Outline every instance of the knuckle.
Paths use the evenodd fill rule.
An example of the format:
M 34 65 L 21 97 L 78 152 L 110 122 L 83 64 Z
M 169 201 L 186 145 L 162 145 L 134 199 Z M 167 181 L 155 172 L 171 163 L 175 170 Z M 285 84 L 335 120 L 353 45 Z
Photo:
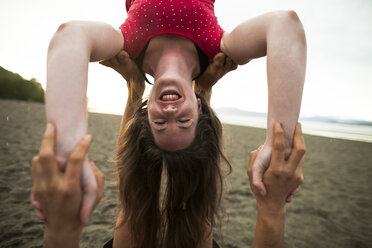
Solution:
M 70 162 L 74 164 L 78 164 L 82 162 L 83 161 L 83 157 L 82 154 L 74 153 L 72 153 L 69 160 L 70 160 Z
M 255 151 L 251 151 L 250 153 L 250 157 L 252 157 L 255 153 Z
M 34 156 L 32 159 L 32 165 L 35 165 L 39 163 L 39 157 L 38 156 Z
M 80 152 L 78 153 L 83 153 L 88 149 L 89 145 L 88 141 L 87 141 L 84 139 L 80 141 L 78 145 L 79 149 Z
M 302 173 L 298 178 L 298 183 L 299 185 L 303 184 L 304 180 L 304 177 Z
M 279 135 L 284 135 L 284 130 L 281 128 L 275 128 L 274 133 L 274 134 Z
M 251 174 L 252 176 L 252 166 L 249 166 L 246 172 L 248 177 L 250 177 Z
M 45 149 L 41 150 L 39 154 L 39 158 L 40 162 L 44 162 L 44 161 L 48 160 L 53 157 L 53 154 L 51 150 L 49 149 Z
M 278 178 L 279 177 L 283 176 L 283 170 L 280 168 L 275 168 L 271 169 L 271 171 L 272 175 Z
M 72 183 L 66 183 L 64 184 L 60 187 L 58 189 L 58 193 L 64 198 L 69 198 L 73 196 L 75 192 L 74 187 L 76 185 L 72 185 Z
M 280 151 L 284 151 L 286 147 L 285 148 L 285 144 L 284 142 L 280 140 L 276 140 L 275 142 L 274 140 L 274 147 L 275 149 Z
M 306 149 L 305 145 L 302 145 L 298 147 L 298 152 L 303 155 L 306 153 Z
M 260 184 L 259 182 L 255 181 L 253 181 L 252 184 L 253 185 L 255 189 L 259 189 L 261 185 Z
M 304 145 L 299 145 L 301 146 L 298 146 L 294 148 L 295 152 L 297 155 L 297 156 L 302 157 L 305 155 L 306 151 L 306 149 Z

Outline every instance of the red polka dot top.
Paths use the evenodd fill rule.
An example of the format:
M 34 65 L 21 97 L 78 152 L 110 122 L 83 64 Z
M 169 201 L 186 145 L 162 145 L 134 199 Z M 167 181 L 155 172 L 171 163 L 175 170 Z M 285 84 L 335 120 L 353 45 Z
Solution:
M 216 17 L 214 13 L 214 0 L 126 0 L 126 5 L 128 16 L 124 23 L 120 27 L 124 37 L 124 48 L 132 58 L 136 58 L 151 38 L 161 34 L 175 34 L 183 36 L 191 40 L 211 59 L 220 51 L 220 42 L 224 31 L 219 25 Z

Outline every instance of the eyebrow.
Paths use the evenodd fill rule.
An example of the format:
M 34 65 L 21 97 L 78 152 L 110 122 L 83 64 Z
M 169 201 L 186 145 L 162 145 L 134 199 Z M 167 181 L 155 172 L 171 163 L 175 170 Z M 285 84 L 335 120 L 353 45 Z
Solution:
M 190 125 L 186 126 L 175 125 L 179 128 L 184 129 L 189 129 L 193 124 L 193 120 L 190 120 Z M 158 129 L 154 127 L 154 129 L 155 129 L 157 133 L 161 133 L 165 131 L 168 127 L 168 124 L 166 127 Z M 156 126 L 156 125 L 153 121 L 154 126 Z
M 193 120 L 191 118 L 189 123 L 191 123 L 187 126 L 181 126 L 177 125 L 177 127 L 181 128 L 186 129 L 190 128 L 193 124 Z
M 165 128 L 158 129 L 154 128 L 157 133 L 161 133 L 165 131 L 167 128 L 168 127 L 163 127 Z M 190 128 L 191 126 L 192 125 L 188 126 L 177 126 L 178 128 L 183 129 L 185 130 Z

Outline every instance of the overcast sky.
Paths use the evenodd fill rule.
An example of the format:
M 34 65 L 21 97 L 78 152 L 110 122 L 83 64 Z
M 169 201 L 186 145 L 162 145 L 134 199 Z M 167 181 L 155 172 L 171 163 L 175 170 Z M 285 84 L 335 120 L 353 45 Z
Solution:
M 220 24 L 226 31 L 230 31 L 240 22 L 269 11 L 292 9 L 297 12 L 304 25 L 308 44 L 308 62 L 301 116 L 332 116 L 372 121 L 372 45 L 372 1 L 368 0 L 311 0 L 255 0 L 216 0 L 215 11 Z M 46 79 L 46 54 L 49 41 L 59 24 L 69 20 L 89 20 L 106 22 L 117 28 L 126 18 L 125 0 L 31 0 L 0 0 L 0 66 L 18 73 L 26 78 L 37 78 L 45 89 Z M 231 106 L 250 111 L 267 112 L 267 89 L 265 59 L 257 59 L 229 74 L 215 86 L 212 99 L 212 107 Z M 122 113 L 127 95 L 124 81 L 112 71 L 97 64 L 91 64 L 89 75 L 88 94 L 90 107 L 97 108 L 111 112 Z

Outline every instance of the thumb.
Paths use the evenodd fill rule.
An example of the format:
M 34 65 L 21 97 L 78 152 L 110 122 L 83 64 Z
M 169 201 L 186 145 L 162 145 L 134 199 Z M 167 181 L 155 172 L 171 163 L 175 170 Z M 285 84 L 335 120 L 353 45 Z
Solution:
M 259 154 L 255 161 L 252 168 L 252 172 L 253 182 L 252 181 L 253 186 L 257 189 L 262 196 L 265 196 L 266 194 L 266 190 L 265 186 L 263 182 L 263 175 L 265 171 L 265 167 L 264 166 L 263 161 L 260 155 Z
M 83 193 L 82 206 L 80 212 L 80 217 L 81 221 L 84 225 L 88 225 L 89 223 L 89 218 L 92 212 L 95 205 L 97 193 L 97 186 L 95 182 L 94 184 L 96 185 L 91 185 L 87 186 L 83 189 Z
M 85 173 L 82 174 L 82 189 L 83 193 L 82 202 L 82 206 L 80 212 L 80 217 L 81 221 L 84 225 L 88 225 L 90 216 L 93 211 L 93 209 L 95 205 L 97 194 L 97 183 L 91 167 L 88 163 L 84 163 L 84 167 Z

